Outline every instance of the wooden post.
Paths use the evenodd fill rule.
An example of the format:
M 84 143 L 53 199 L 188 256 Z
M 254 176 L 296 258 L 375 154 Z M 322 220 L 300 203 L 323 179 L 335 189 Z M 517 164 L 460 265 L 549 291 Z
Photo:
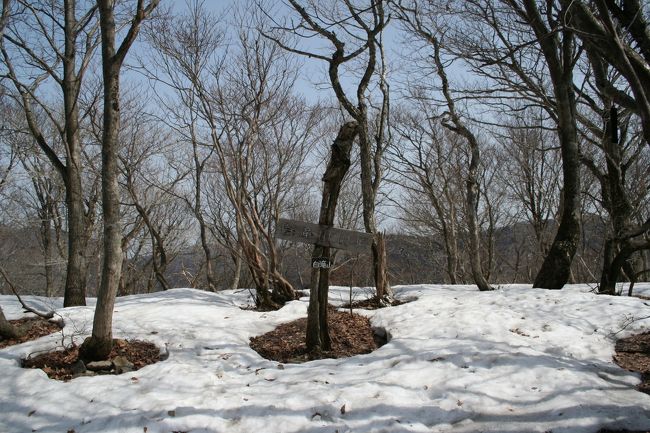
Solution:
M 342 125 L 332 146 L 331 156 L 323 178 L 324 185 L 319 218 L 319 225 L 330 227 L 333 226 L 336 207 L 343 179 L 351 164 L 350 155 L 353 142 L 358 133 L 358 124 L 354 122 L 348 122 Z M 312 268 L 311 277 L 306 343 L 308 351 L 312 352 L 322 350 L 326 351 L 331 349 L 331 341 L 327 322 L 328 310 L 329 268 Z M 330 261 L 330 247 L 316 244 L 313 251 L 312 258 L 322 257 Z

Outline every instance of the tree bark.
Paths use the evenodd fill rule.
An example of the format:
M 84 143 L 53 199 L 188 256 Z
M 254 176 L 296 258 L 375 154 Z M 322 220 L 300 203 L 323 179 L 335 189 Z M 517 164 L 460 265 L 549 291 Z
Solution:
M 64 307 L 86 305 L 86 291 L 87 267 L 86 251 L 87 243 L 86 220 L 81 183 L 80 166 L 80 155 L 70 157 L 66 167 L 76 167 L 67 169 L 66 182 L 66 199 L 68 222 L 68 261 L 66 271 L 66 281 L 64 299 Z M 75 153 L 79 153 L 78 147 Z
M 441 81 L 442 92 L 444 96 L 448 111 L 446 113 L 449 119 L 443 119 L 442 125 L 452 132 L 464 138 L 469 147 L 470 156 L 466 181 L 466 196 L 465 209 L 470 247 L 470 263 L 473 280 L 480 291 L 488 291 L 493 290 L 483 272 L 481 260 L 481 252 L 480 227 L 478 223 L 479 188 L 478 175 L 480 160 L 480 149 L 478 139 L 461 118 L 456 108 L 455 102 L 452 96 L 446 71 L 440 54 L 441 44 L 437 37 L 418 27 L 419 33 L 432 45 L 434 52 L 433 58 L 435 63 L 437 74 Z
M 116 32 L 112 1 L 108 0 L 98 2 L 100 6 L 100 22 L 102 37 L 102 58 L 104 86 L 104 109 L 102 139 L 102 187 L 103 235 L 103 257 L 102 274 L 93 324 L 92 336 L 83 343 L 79 352 L 82 359 L 92 360 L 107 359 L 112 348 L 112 322 L 115 299 L 119 285 L 122 259 L 120 213 L 120 199 L 118 179 L 118 143 L 119 117 L 119 77 L 120 65 L 115 63 L 115 36 Z
M 79 95 L 83 73 L 88 66 L 90 57 L 96 48 L 91 37 L 86 42 L 86 52 L 80 62 L 77 53 L 78 35 L 93 21 L 89 19 L 81 25 L 76 20 L 76 2 L 72 0 L 64 0 L 64 45 L 63 54 L 59 56 L 63 66 L 63 77 L 59 76 L 54 66 L 47 66 L 47 60 L 36 57 L 37 53 L 22 46 L 18 48 L 29 58 L 37 64 L 43 65 L 43 72 L 53 78 L 60 85 L 63 95 L 63 106 L 64 110 L 63 125 L 55 122 L 65 148 L 66 160 L 64 164 L 44 136 L 33 109 L 34 91 L 27 89 L 31 86 L 38 87 L 38 82 L 28 85 L 21 83 L 14 71 L 9 55 L 3 46 L 2 53 L 9 72 L 8 76 L 13 82 L 21 98 L 26 121 L 29 129 L 38 145 L 60 175 L 66 187 L 66 198 L 68 230 L 68 259 L 64 300 L 64 306 L 85 305 L 87 265 L 85 254 L 88 238 L 85 231 L 86 217 L 82 192 L 81 174 L 82 170 L 79 130 Z M 9 1 L 3 1 L 3 15 L 2 20 L 4 25 L 8 16 Z M 49 44 L 56 43 L 50 39 Z
M 387 272 L 387 261 L 385 245 L 379 245 L 379 242 L 384 242 L 384 238 L 376 236 L 378 232 L 375 214 L 377 189 L 373 184 L 373 162 L 371 146 L 368 130 L 368 116 L 365 99 L 365 95 L 358 95 L 359 101 L 359 107 L 358 114 L 355 118 L 359 124 L 358 129 L 360 153 L 362 198 L 364 227 L 367 232 L 375 235 L 371 248 L 373 261 L 373 274 L 376 290 L 375 296 L 382 302 L 389 301 L 393 296 L 392 290 L 389 283 Z
M 120 124 L 120 69 L 126 54 L 136 38 L 141 21 L 157 6 L 158 1 L 154 0 L 145 8 L 143 2 L 139 1 L 137 10 L 127 34 L 117 51 L 115 47 L 116 29 L 113 0 L 98 0 L 102 46 L 102 67 L 104 99 L 102 142 L 102 205 L 104 226 L 103 231 L 103 257 L 102 274 L 93 323 L 92 335 L 84 341 L 79 350 L 80 359 L 93 360 L 107 359 L 112 348 L 112 324 L 115 299 L 119 285 L 122 260 L 120 212 L 120 193 L 118 181 L 119 168 L 118 163 L 118 152 L 119 148 L 118 135 Z
M 570 277 L 572 260 L 577 250 L 580 239 L 580 195 L 581 191 L 579 149 L 577 131 L 575 95 L 573 85 L 574 49 L 574 34 L 566 28 L 560 32 L 546 27 L 534 0 L 525 0 L 523 5 L 526 11 L 525 18 L 533 30 L 547 64 L 554 92 L 557 115 L 557 126 L 562 158 L 563 183 L 562 200 L 563 206 L 557 233 L 536 277 L 533 286 L 537 288 L 560 289 L 566 284 Z M 513 5 L 513 9 L 518 9 L 519 5 Z M 515 1 L 508 0 L 512 5 Z
M 66 283 L 64 299 L 64 307 L 71 306 L 85 305 L 87 265 L 85 254 L 86 247 L 85 214 L 82 190 L 81 174 L 82 168 L 79 131 L 79 104 L 80 78 L 76 71 L 77 63 L 76 49 L 77 35 L 76 4 L 75 0 L 65 0 L 65 55 L 63 61 L 63 98 L 65 114 L 65 139 L 67 154 L 65 184 L 66 182 L 66 202 L 68 210 L 68 263 L 66 273 Z
M 332 145 L 332 150 L 329 162 L 322 180 L 324 184 L 319 219 L 319 226 L 332 227 L 334 223 L 335 212 L 343 179 L 351 164 L 350 157 L 351 150 L 354 140 L 359 132 L 359 124 L 355 122 L 348 122 L 340 127 L 337 137 Z M 312 270 L 312 277 L 310 287 L 310 299 L 308 309 L 306 343 L 308 352 L 326 351 L 331 350 L 331 341 L 328 324 L 328 308 L 329 268 L 321 268 Z M 316 244 L 311 257 L 323 257 L 330 261 L 330 248 Z
M 237 247 L 233 256 L 233 275 L 229 286 L 231 290 L 235 290 L 239 288 L 240 278 L 241 280 L 242 264 L 243 261 L 242 256 L 241 247 Z

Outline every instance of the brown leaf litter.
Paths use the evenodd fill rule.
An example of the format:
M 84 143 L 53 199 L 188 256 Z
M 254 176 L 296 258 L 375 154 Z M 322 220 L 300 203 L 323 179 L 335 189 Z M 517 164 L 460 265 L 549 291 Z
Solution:
M 307 353 L 306 338 L 307 318 L 302 318 L 280 325 L 274 330 L 263 335 L 251 338 L 250 346 L 264 358 L 284 363 L 297 363 L 319 358 L 340 358 L 369 353 L 377 349 L 378 345 L 375 334 L 370 324 L 369 319 L 355 313 L 338 311 L 330 307 L 328 314 L 328 322 L 330 335 L 332 342 L 332 350 L 320 353 L 319 355 Z M 379 345 L 383 344 L 380 340 Z

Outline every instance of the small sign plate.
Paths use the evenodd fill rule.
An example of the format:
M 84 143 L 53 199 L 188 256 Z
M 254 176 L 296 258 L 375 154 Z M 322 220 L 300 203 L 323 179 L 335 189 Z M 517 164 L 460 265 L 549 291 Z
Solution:
M 312 257 L 311 260 L 311 264 L 312 268 L 315 268 L 330 269 L 332 264 L 328 257 Z

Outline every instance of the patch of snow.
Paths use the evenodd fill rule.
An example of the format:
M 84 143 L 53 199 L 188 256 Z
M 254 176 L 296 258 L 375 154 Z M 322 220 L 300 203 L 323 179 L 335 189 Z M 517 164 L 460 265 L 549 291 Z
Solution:
M 43 310 L 55 308 L 67 325 L 61 333 L 0 350 L 0 432 L 144 432 L 250 432 L 517 432 L 592 433 L 603 427 L 637 430 L 650 429 L 650 396 L 633 390 L 640 377 L 617 367 L 611 360 L 616 339 L 650 327 L 650 312 L 650 301 L 626 297 L 595 296 L 588 285 L 573 285 L 559 291 L 533 289 L 524 285 L 506 285 L 493 292 L 478 292 L 474 286 L 413 285 L 394 287 L 398 298 L 418 297 L 414 302 L 375 311 L 364 311 L 375 327 L 385 329 L 390 338 L 386 345 L 367 355 L 286 365 L 263 359 L 248 346 L 249 338 L 274 329 L 277 325 L 306 315 L 306 298 L 292 302 L 279 311 L 262 313 L 239 308 L 250 303 L 248 291 L 210 293 L 187 289 L 118 298 L 114 316 L 114 337 L 149 340 L 170 352 L 167 360 L 121 376 L 81 377 L 65 384 L 49 379 L 42 371 L 21 369 L 18 361 L 29 354 L 60 347 L 62 341 L 80 341 L 91 332 L 94 299 L 87 307 L 61 308 L 61 299 L 25 297 Z M 24 315 L 14 297 L 0 296 L 0 303 L 9 319 Z M 349 301 L 349 287 L 331 287 L 330 300 L 339 305 Z M 355 289 L 353 295 L 356 301 L 372 293 L 367 289 Z M 650 283 L 637 284 L 636 293 L 650 293 Z

